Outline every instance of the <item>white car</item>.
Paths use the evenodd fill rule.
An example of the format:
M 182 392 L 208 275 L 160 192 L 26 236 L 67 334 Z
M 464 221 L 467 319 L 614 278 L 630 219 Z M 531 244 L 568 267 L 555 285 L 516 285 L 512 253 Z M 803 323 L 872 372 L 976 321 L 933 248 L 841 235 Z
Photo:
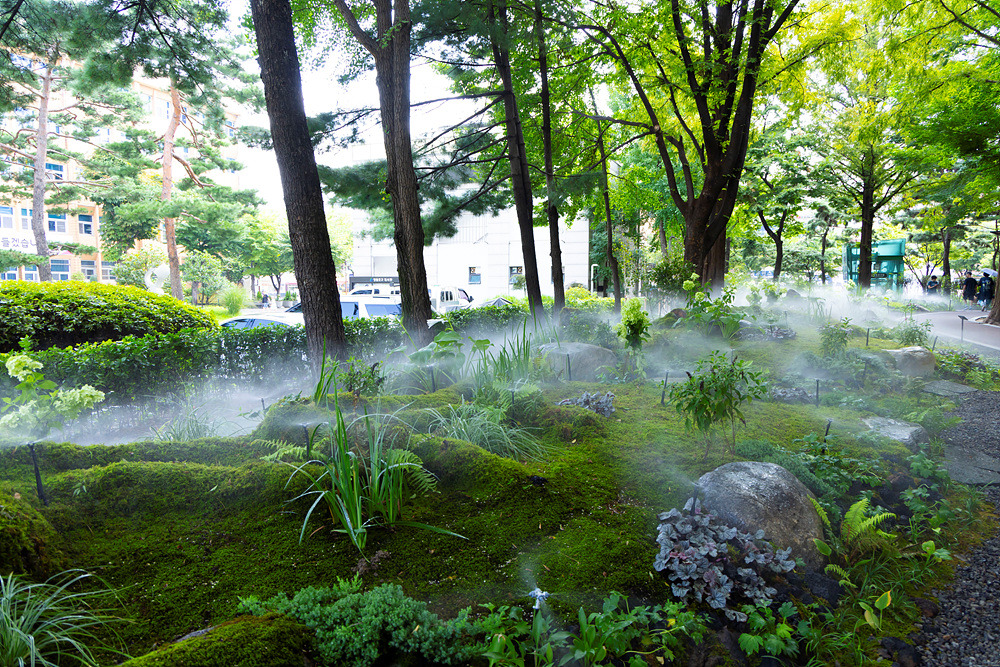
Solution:
M 343 319 L 366 319 L 376 317 L 392 317 L 399 318 L 402 314 L 401 304 L 398 300 L 386 297 L 361 297 L 345 295 L 341 295 L 340 300 Z M 301 302 L 297 302 L 285 312 L 301 315 Z

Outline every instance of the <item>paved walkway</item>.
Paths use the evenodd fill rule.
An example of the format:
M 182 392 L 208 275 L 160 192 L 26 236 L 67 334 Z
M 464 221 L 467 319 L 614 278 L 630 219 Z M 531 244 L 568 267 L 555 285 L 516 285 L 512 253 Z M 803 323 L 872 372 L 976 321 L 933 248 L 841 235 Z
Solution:
M 1000 326 L 984 324 L 974 321 L 978 318 L 985 317 L 986 313 L 976 310 L 941 311 L 926 313 L 914 313 L 914 319 L 918 321 L 930 321 L 933 326 L 931 334 L 931 340 L 938 336 L 938 343 L 952 344 L 961 341 L 989 352 L 991 356 L 1000 355 Z M 964 323 L 964 332 L 961 316 L 968 318 Z

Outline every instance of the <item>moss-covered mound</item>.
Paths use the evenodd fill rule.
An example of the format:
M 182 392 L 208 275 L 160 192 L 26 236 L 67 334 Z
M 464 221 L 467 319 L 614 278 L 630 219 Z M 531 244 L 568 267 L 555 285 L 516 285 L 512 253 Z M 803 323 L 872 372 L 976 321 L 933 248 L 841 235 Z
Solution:
M 126 667 L 291 667 L 314 665 L 314 634 L 309 628 L 278 614 L 269 614 L 261 617 L 242 616 L 202 634 L 172 644 L 146 655 L 122 663 Z
M 170 297 L 157 295 L 137 288 L 85 282 L 67 281 L 52 283 L 37 283 L 21 281 L 5 281 L 0 286 L 0 352 L 15 351 L 21 338 L 28 337 L 36 350 L 57 346 L 64 347 L 85 343 L 120 339 L 128 335 L 141 336 L 152 333 L 172 333 L 188 328 L 217 326 L 210 315 Z
M 10 494 L 0 493 L 0 575 L 17 574 L 27 574 L 38 579 L 44 579 L 62 568 L 64 561 L 63 555 L 56 545 L 56 534 L 49 522 L 25 500 Z

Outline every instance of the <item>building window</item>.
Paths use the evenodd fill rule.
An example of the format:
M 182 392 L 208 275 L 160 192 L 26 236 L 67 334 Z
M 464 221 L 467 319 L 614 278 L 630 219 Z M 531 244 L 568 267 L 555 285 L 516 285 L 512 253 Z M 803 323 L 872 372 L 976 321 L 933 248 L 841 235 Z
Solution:
M 24 280 L 29 281 L 38 281 L 39 279 L 37 266 L 25 266 L 24 269 Z
M 70 279 L 70 264 L 69 260 L 63 260 L 51 259 L 50 264 L 53 281 L 65 281 Z
M 48 231 L 66 233 L 66 216 L 63 214 L 58 214 L 48 213 Z
M 103 281 L 111 281 L 115 279 L 113 271 L 115 264 L 114 262 L 102 261 L 102 269 L 101 269 Z
M 48 176 L 55 180 L 63 180 L 64 176 L 64 166 L 59 164 L 51 163 L 46 163 L 45 167 Z
M 96 276 L 96 261 L 92 260 L 81 260 L 81 271 L 89 280 L 94 280 Z
M 85 235 L 92 235 L 93 233 L 92 215 L 79 215 L 79 233 Z
M 0 280 L 17 280 L 18 278 L 17 267 L 13 267 L 9 269 L 0 274 Z
M 163 117 L 168 118 L 171 116 L 171 105 L 170 101 L 166 100 L 160 100 L 160 106 Z
M 523 266 L 509 266 L 509 284 L 514 285 L 518 277 L 524 275 Z
M 21 208 L 21 230 L 31 230 L 32 209 Z
M 0 228 L 5 229 L 13 229 L 14 225 L 14 211 L 12 207 L 0 206 Z
M 151 95 L 146 94 L 142 94 L 141 97 L 143 110 L 147 115 L 151 115 L 153 111 L 153 99 Z
M 481 284 L 481 279 L 482 277 L 479 271 L 479 267 L 469 267 L 468 278 L 468 284 L 472 285 L 476 285 Z
M 225 121 L 226 130 L 228 137 L 233 138 L 235 134 L 235 126 L 232 120 Z

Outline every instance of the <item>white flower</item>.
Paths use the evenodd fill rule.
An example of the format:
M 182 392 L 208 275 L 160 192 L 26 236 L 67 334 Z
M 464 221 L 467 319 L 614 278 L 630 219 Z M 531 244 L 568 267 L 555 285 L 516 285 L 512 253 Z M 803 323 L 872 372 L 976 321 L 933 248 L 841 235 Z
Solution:
M 27 376 L 37 370 L 43 367 L 43 364 L 24 354 L 20 354 L 9 357 L 5 365 L 9 375 L 20 381 L 24 381 Z
M 81 388 L 56 392 L 55 409 L 59 414 L 69 418 L 75 418 L 82 410 L 91 408 L 97 403 L 103 401 L 105 394 L 89 385 L 83 385 Z

